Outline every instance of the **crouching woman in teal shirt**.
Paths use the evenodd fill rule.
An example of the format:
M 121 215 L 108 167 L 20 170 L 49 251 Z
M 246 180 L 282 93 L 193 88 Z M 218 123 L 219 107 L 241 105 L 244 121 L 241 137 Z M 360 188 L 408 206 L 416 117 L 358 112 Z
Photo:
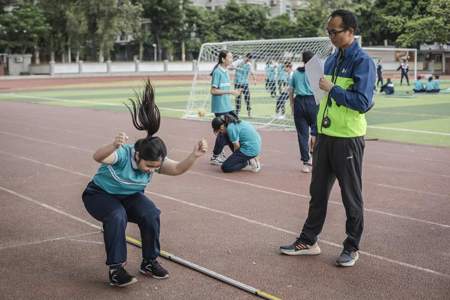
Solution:
M 212 122 L 212 127 L 215 134 L 222 134 L 227 136 L 233 147 L 233 153 L 225 160 L 221 166 L 222 171 L 226 173 L 242 170 L 246 170 L 254 172 L 260 172 L 261 166 L 258 157 L 261 151 L 261 138 L 259 134 L 253 126 L 253 125 L 248 122 L 240 120 L 231 114 L 226 114 L 214 118 Z
M 150 199 L 144 194 L 144 190 L 151 180 L 155 172 L 167 175 L 178 175 L 184 173 L 193 165 L 197 158 L 203 155 L 207 149 L 207 145 L 204 139 L 197 143 L 192 153 L 181 162 L 175 161 L 168 158 L 165 143 L 158 137 L 154 136 L 160 126 L 160 113 L 154 101 L 154 91 L 148 80 L 143 95 L 131 100 L 131 106 L 126 105 L 131 114 L 133 125 L 139 130 L 147 131 L 147 137 L 139 140 L 134 144 L 126 144 L 128 137 L 122 132 L 117 135 L 112 143 L 99 148 L 93 155 L 94 160 L 102 164 L 95 175 L 84 191 L 82 197 L 86 209 L 92 216 L 103 224 L 104 238 L 107 257 L 106 263 L 109 267 L 110 285 L 122 287 L 138 281 L 123 268 L 127 260 L 126 237 L 125 231 L 128 221 L 135 223 L 139 226 L 142 242 L 142 253 L 143 259 L 138 272 L 159 279 L 168 278 L 168 273 L 156 260 L 160 253 L 160 211 Z

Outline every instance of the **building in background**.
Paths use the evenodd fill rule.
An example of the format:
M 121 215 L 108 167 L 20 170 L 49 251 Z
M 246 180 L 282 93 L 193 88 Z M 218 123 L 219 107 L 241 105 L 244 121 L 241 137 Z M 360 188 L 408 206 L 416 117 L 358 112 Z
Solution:
M 273 17 L 287 13 L 293 17 L 294 12 L 303 6 L 307 2 L 304 0 L 237 0 L 238 3 L 243 4 L 247 4 L 262 5 L 268 7 L 270 11 L 271 16 Z M 226 6 L 229 0 L 192 0 L 193 5 L 198 6 L 205 7 L 210 10 L 213 10 L 217 8 Z

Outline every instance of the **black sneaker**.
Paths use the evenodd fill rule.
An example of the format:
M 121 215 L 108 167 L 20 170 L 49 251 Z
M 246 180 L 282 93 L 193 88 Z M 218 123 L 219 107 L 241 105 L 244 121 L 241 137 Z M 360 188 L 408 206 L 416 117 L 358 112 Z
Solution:
M 358 251 L 353 251 L 344 249 L 336 261 L 336 265 L 340 267 L 352 267 L 356 262 L 359 258 L 359 254 Z
M 291 255 L 318 255 L 321 253 L 320 246 L 319 248 L 317 241 L 316 243 L 312 245 L 308 245 L 302 242 L 298 239 L 295 242 L 289 245 L 283 246 L 280 247 L 280 251 L 282 254 Z
M 132 284 L 138 281 L 137 280 L 137 279 L 129 274 L 128 273 L 121 265 L 120 267 L 114 268 L 110 268 L 109 273 L 110 284 L 111 286 L 124 287 Z
M 165 279 L 169 277 L 169 275 L 168 271 L 161 266 L 156 259 L 149 262 L 148 262 L 144 260 L 141 264 L 140 269 L 139 271 L 143 274 L 147 276 L 150 276 L 157 279 Z

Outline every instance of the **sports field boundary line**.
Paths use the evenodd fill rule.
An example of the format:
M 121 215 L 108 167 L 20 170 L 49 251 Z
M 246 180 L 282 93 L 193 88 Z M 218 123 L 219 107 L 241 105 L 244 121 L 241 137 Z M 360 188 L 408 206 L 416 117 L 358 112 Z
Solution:
M 298 237 L 298 233 L 272 225 L 261 222 L 231 213 L 193 203 L 155 192 L 145 191 L 145 193 L 150 194 L 190 206 L 213 212 L 238 219 L 245 222 L 258 225 L 264 227 L 273 229 L 277 231 L 293 235 Z M 364 251 L 360 251 L 360 253 L 368 256 L 374 258 L 413 269 L 444 277 L 450 280 L 450 275 L 430 269 L 381 256 Z M 20 197 L 27 200 L 29 199 L 37 204 L 48 208 L 57 212 L 60 210 L 48 205 L 32 199 L 26 196 L 17 193 L 4 187 L 0 186 L 0 190 L 4 190 Z M 85 177 L 91 178 L 89 175 L 77 172 L 72 172 L 71 170 L 56 166 L 59 170 L 77 175 L 81 174 Z M 61 211 L 62 214 L 66 214 L 83 223 L 96 226 L 95 228 L 100 227 L 77 217 Z M 324 240 L 319 240 L 328 245 L 340 248 L 343 247 L 339 244 Z M 50 164 L 44 164 L 50 167 Z
M 229 182 L 241 185 L 245 185 L 264 190 L 267 190 L 293 196 L 309 199 L 310 196 L 293 192 L 283 190 L 264 186 L 257 184 L 230 179 L 202 173 L 197 171 L 188 171 L 189 173 L 196 174 L 201 176 L 213 178 L 217 180 Z M 407 220 L 414 221 L 431 225 L 434 225 L 445 228 L 450 228 L 450 225 L 435 222 L 417 218 L 406 216 L 396 214 L 368 208 L 364 207 L 364 211 L 380 214 Z M 17 156 L 17 155 L 0 150 L 0 152 L 13 157 L 17 157 L 28 160 L 48 165 L 49 166 L 54 166 L 54 165 L 45 163 L 35 160 L 21 156 Z M 448 196 L 447 195 L 423 191 L 414 190 L 414 192 L 419 193 L 446 198 L 447 200 Z M 44 140 L 29 138 L 33 140 L 54 145 L 58 145 L 64 147 L 68 147 L 72 149 L 79 147 L 76 147 L 52 142 L 48 142 Z M 330 200 L 327 202 L 338 206 L 342 206 L 342 203 L 337 201 Z M 394 189 L 398 189 L 404 191 L 412 191 L 407 188 L 401 188 L 393 186 L 388 187 Z M 93 150 L 84 150 L 84 152 L 93 153 Z M 373 182 L 369 184 L 375 185 L 377 184 Z M 0 135 L 5 132 L 0 131 Z M 20 135 L 11 134 L 19 137 Z
M 17 243 L 12 245 L 0 246 L 0 251 L 4 250 L 13 249 L 21 247 L 25 247 L 30 246 L 37 245 L 45 243 L 50 242 L 65 240 L 73 240 L 73 238 L 83 237 L 100 233 L 102 232 L 101 230 L 97 230 L 97 231 L 79 234 L 74 235 L 70 235 L 53 238 L 30 242 Z
M 437 135 L 444 136 L 450 136 L 450 133 L 440 132 L 433 131 L 419 130 L 412 129 L 398 128 L 388 127 L 372 125 L 369 125 L 368 128 L 378 129 L 385 130 L 397 131 L 404 132 L 416 133 L 425 134 Z
M 108 106 L 116 106 L 118 107 L 123 105 L 122 103 L 100 102 L 91 101 L 85 100 L 68 99 L 51 97 L 46 97 L 25 95 L 21 95 L 14 92 L 7 93 L 2 93 L 2 94 L 17 98 L 26 98 L 30 99 L 56 101 L 72 103 L 89 104 L 93 106 L 99 106 L 103 105 Z M 373 125 L 368 125 L 367 128 L 371 128 L 375 129 L 395 131 L 414 133 L 423 134 L 428 134 L 442 136 L 450 136 L 450 133 L 434 131 L 399 128 L 381 126 Z M 253 122 L 251 123 L 259 125 L 262 127 L 275 126 L 275 127 L 279 125 L 271 123 L 275 120 L 271 119 L 270 123 Z M 180 112 L 187 113 L 187 109 L 176 109 L 164 107 L 159 107 L 160 110 L 164 110 Z
M 92 107 L 98 106 L 102 106 L 123 107 L 123 103 L 105 102 L 98 101 L 100 102 L 86 100 L 68 99 L 61 98 L 47 97 L 35 96 L 23 95 L 19 95 L 15 93 L 5 93 L 5 95 L 6 95 L 18 98 L 23 98 L 41 100 L 47 100 L 57 102 L 70 103 L 89 104 L 91 108 Z M 159 110 L 163 110 L 181 112 L 185 112 L 185 109 L 177 109 L 165 107 L 162 107 L 158 106 Z M 84 107 L 78 107 L 81 108 L 86 108 Z
M 162 257 L 208 276 L 214 279 L 228 284 L 229 285 L 262 298 L 270 300 L 281 300 L 281 299 L 271 294 L 258 289 L 211 270 L 178 257 L 161 249 L 161 257 Z M 12 190 L 4 187 L 0 185 L 0 190 L 8 193 L 39 206 L 45 208 L 69 218 L 87 225 L 93 228 L 99 229 L 99 232 L 102 232 L 101 227 L 97 225 L 59 209 Z M 139 247 L 141 242 L 139 240 L 126 236 L 127 243 Z

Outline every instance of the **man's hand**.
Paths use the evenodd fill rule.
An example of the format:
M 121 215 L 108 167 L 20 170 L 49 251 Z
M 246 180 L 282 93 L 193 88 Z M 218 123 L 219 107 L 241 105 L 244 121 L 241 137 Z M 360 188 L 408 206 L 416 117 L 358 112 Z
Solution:
M 321 89 L 327 92 L 330 92 L 334 85 L 332 82 L 322 77 L 321 79 L 320 77 L 319 85 L 320 89 Z

